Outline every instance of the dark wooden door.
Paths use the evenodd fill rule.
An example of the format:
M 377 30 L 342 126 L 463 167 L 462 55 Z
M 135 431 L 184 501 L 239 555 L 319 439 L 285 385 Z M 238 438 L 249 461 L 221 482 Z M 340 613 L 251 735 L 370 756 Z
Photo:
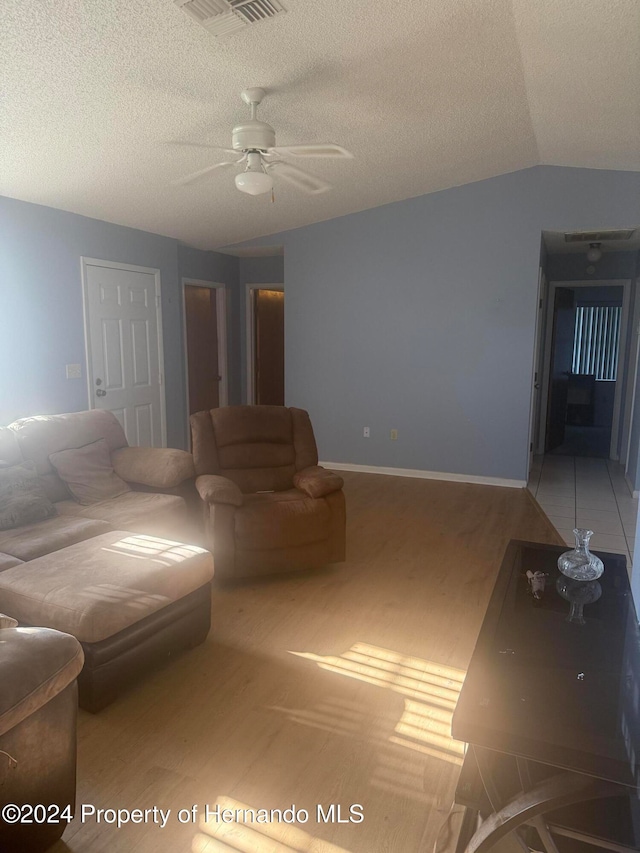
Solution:
M 575 310 L 575 290 L 568 288 L 557 288 L 555 294 L 552 341 L 550 379 L 545 450 L 550 451 L 564 443 L 569 379 L 572 369 L 576 311 Z
M 219 381 L 217 320 L 216 303 L 216 292 L 214 288 L 192 285 L 185 285 L 185 311 L 188 369 L 189 413 L 212 409 L 219 406 Z
M 255 402 L 262 405 L 284 405 L 284 292 L 276 290 L 256 289 L 254 293 L 255 342 L 254 352 Z

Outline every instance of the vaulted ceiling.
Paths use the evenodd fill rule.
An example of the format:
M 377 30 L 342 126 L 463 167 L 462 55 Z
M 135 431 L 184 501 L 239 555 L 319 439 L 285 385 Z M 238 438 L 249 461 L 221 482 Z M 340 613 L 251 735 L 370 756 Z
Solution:
M 200 248 L 213 248 L 538 164 L 640 170 L 640 4 L 635 0 L 333 0 L 282 0 L 288 12 L 218 41 L 169 0 L 3 0 L 1 16 L 0 193 L 173 237 Z M 317 141 L 334 141 L 354 152 L 354 161 L 305 160 L 304 167 L 332 183 L 334 190 L 318 196 L 303 195 L 288 184 L 277 182 L 274 204 L 268 196 L 250 197 L 237 192 L 229 169 L 196 184 L 178 188 L 171 181 L 221 159 L 215 150 L 181 143 L 230 144 L 231 127 L 248 116 L 238 93 L 249 85 L 269 90 L 259 117 L 275 126 L 278 145 Z

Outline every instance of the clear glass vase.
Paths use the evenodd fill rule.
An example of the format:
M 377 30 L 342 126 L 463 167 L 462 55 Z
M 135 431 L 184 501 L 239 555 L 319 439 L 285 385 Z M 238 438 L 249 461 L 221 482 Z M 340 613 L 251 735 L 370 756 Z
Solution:
M 570 578 L 580 581 L 590 581 L 595 580 L 603 574 L 604 570 L 603 562 L 589 551 L 589 541 L 594 532 L 587 529 L 577 528 L 573 530 L 576 542 L 575 548 L 562 554 L 558 559 L 558 567 L 561 573 Z
M 601 587 L 597 580 L 587 582 L 575 580 L 561 575 L 556 582 L 556 589 L 561 596 L 570 603 L 570 612 L 565 621 L 578 624 L 586 624 L 586 620 L 583 613 L 583 609 L 587 605 L 595 602 L 601 597 L 602 591 Z

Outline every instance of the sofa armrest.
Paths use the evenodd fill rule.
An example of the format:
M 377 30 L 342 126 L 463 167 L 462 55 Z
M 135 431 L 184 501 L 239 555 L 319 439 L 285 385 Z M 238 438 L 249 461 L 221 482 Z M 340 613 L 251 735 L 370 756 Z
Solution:
M 226 504 L 236 506 L 241 506 L 243 502 L 243 496 L 238 486 L 231 480 L 222 476 L 216 475 L 201 475 L 196 478 L 195 484 L 198 492 L 203 501 L 210 504 Z
M 182 450 L 167 448 L 139 447 L 124 447 L 112 452 L 111 459 L 115 472 L 126 482 L 149 486 L 156 488 L 174 488 L 187 479 L 195 477 L 193 458 L 191 454 Z
M 294 486 L 299 489 L 312 498 L 319 498 L 342 489 L 344 482 L 342 478 L 338 474 L 318 466 L 310 466 L 296 473 L 293 479 Z

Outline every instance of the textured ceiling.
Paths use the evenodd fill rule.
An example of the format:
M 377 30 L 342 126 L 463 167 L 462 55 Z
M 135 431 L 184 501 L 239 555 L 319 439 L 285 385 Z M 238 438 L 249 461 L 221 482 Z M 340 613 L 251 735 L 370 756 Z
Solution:
M 1 0 L 0 193 L 175 237 L 200 248 L 213 248 L 541 163 L 616 169 L 640 170 L 640 4 L 635 0 L 411 0 L 384 3 L 374 0 L 282 0 L 289 12 L 218 42 L 169 0 Z M 269 90 L 259 116 L 275 126 L 278 145 L 317 141 L 337 142 L 354 152 L 355 161 L 305 161 L 304 166 L 334 184 L 332 192 L 310 197 L 281 182 L 276 183 L 276 199 L 244 196 L 234 188 L 232 171 L 223 171 L 198 184 L 176 188 L 170 181 L 217 161 L 217 151 L 177 144 L 181 141 L 229 146 L 232 126 L 248 116 L 238 92 L 249 85 Z

